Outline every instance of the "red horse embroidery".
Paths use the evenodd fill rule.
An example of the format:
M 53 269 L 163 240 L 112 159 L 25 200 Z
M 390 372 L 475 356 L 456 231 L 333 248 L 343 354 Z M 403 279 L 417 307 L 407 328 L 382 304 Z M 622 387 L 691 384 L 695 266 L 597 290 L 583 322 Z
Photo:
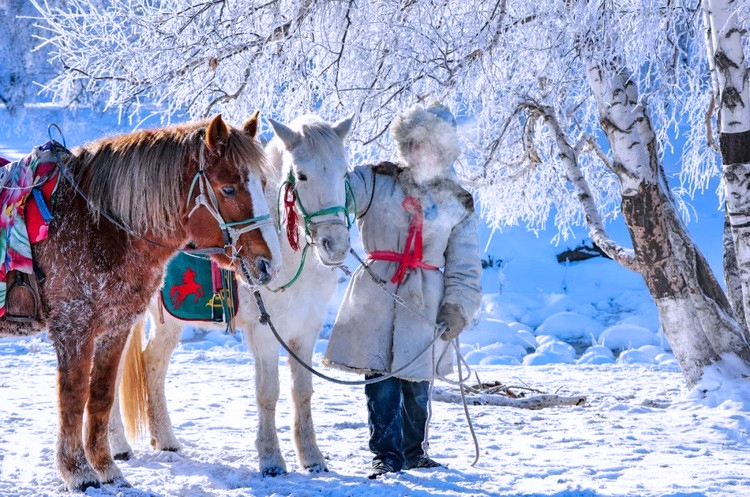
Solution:
M 195 294 L 194 303 L 197 303 L 204 294 L 203 289 L 200 284 L 195 281 L 196 273 L 192 268 L 187 268 L 182 277 L 182 284 L 172 286 L 170 290 L 170 298 L 172 305 L 175 310 L 180 308 L 187 296 L 193 294 Z

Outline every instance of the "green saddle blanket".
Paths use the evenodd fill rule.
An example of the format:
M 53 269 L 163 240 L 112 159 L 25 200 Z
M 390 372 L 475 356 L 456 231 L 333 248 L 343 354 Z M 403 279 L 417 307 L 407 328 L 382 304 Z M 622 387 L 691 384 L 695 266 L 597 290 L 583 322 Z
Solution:
M 182 253 L 178 253 L 170 262 L 167 268 L 165 282 L 161 291 L 161 298 L 163 306 L 171 315 L 181 320 L 192 321 L 227 322 L 236 315 L 239 303 L 238 299 L 236 278 L 232 271 L 221 269 L 209 260 Z

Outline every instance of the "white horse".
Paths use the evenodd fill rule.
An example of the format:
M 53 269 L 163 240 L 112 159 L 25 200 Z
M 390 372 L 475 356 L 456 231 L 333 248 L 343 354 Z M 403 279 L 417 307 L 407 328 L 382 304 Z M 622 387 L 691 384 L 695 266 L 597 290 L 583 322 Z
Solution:
M 269 180 L 267 191 L 269 205 L 279 205 L 283 264 L 276 281 L 260 291 L 277 330 L 296 355 L 310 364 L 312 354 L 326 311 L 327 302 L 335 290 L 338 279 L 336 269 L 344 260 L 350 248 L 349 229 L 349 197 L 345 177 L 348 167 L 343 141 L 352 124 L 352 117 L 330 124 L 314 116 L 301 116 L 287 126 L 269 119 L 276 136 L 266 147 L 266 152 L 279 177 Z M 145 315 L 134 328 L 120 367 L 121 374 L 120 401 L 125 424 L 132 439 L 147 423 L 153 449 L 175 451 L 181 447 L 172 429 L 165 396 L 165 378 L 170 357 L 179 342 L 184 322 L 164 312 L 164 324 L 160 323 L 159 294 L 152 299 L 149 310 L 154 318 L 154 330 L 146 346 L 142 347 Z M 259 314 L 251 288 L 240 284 L 239 293 L 240 306 L 235 320 L 236 328 L 243 330 L 254 357 L 256 393 L 259 423 L 256 441 L 260 470 L 264 476 L 274 476 L 286 473 L 286 464 L 282 456 L 276 431 L 275 413 L 279 394 L 279 344 L 269 328 L 258 321 Z M 312 374 L 290 357 L 289 364 L 292 375 L 292 397 L 295 409 L 294 434 L 298 459 L 301 466 L 312 472 L 327 471 L 325 460 L 317 445 L 311 413 Z M 110 419 L 110 444 L 116 457 L 127 459 L 133 454 L 125 436 L 125 429 L 116 403 Z M 225 328 L 224 323 L 207 323 L 206 328 Z M 310 247 L 317 257 L 306 255 Z

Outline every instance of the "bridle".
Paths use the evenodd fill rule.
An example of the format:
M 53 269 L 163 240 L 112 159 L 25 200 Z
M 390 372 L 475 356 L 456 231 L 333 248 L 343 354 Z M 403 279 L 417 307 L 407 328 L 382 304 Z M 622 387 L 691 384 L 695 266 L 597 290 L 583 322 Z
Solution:
M 344 225 L 343 221 L 336 217 L 314 222 L 314 218 L 342 213 L 346 219 L 346 228 L 350 229 L 353 223 L 353 217 L 357 213 L 356 200 L 351 185 L 346 177 L 344 177 L 345 193 L 345 205 L 336 205 L 309 212 L 302 203 L 297 187 L 294 173 L 291 169 L 289 174 L 279 187 L 277 198 L 277 230 L 281 232 L 281 214 L 282 194 L 284 205 L 290 208 L 296 207 L 301 215 L 305 237 L 305 245 L 302 251 L 299 267 L 293 277 L 287 283 L 272 291 L 277 292 L 286 290 L 299 278 L 304 266 L 308 250 L 314 243 L 313 233 L 317 233 L 319 227 L 327 225 Z M 295 244 L 289 239 L 294 249 Z
M 337 224 L 344 224 L 338 219 L 333 219 L 325 221 L 313 222 L 313 218 L 328 215 L 334 215 L 338 213 L 343 213 L 346 218 L 347 229 L 350 229 L 353 223 L 351 216 L 352 212 L 356 213 L 356 201 L 350 184 L 348 179 L 344 178 L 346 196 L 344 205 L 336 205 L 318 210 L 311 213 L 307 211 L 302 202 L 299 195 L 295 178 L 293 171 L 290 170 L 289 174 L 279 188 L 277 207 L 280 211 L 281 197 L 283 192 L 286 202 L 290 199 L 295 203 L 302 215 L 306 237 L 311 237 L 310 225 Z M 280 229 L 281 219 L 279 214 L 278 228 Z M 354 211 L 349 207 L 354 205 Z
M 205 174 L 205 167 L 204 148 L 200 147 L 199 168 L 192 180 L 187 199 L 187 207 L 189 208 L 195 185 L 199 185 L 199 192 L 194 201 L 194 205 L 188 214 L 189 219 L 200 207 L 204 207 L 217 222 L 222 232 L 225 244 L 223 248 L 215 247 L 200 249 L 203 253 L 220 253 L 226 255 L 229 249 L 232 253 L 228 256 L 232 262 L 239 260 L 237 242 L 242 234 L 260 228 L 272 222 L 270 214 L 252 217 L 244 220 L 232 222 L 226 222 L 220 212 L 218 201 L 210 182 Z

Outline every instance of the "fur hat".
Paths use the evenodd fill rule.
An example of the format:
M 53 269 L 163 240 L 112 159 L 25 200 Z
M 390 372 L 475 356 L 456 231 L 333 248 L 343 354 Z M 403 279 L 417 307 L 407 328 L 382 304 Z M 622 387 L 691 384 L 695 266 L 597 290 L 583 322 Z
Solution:
M 407 167 L 424 166 L 434 167 L 442 172 L 447 171 L 460 154 L 460 149 L 455 118 L 446 106 L 437 103 L 425 109 L 418 104 L 396 115 L 391 125 L 391 135 L 397 145 L 399 158 Z M 419 164 L 420 157 L 412 152 L 414 143 L 430 147 L 437 163 L 433 164 Z

